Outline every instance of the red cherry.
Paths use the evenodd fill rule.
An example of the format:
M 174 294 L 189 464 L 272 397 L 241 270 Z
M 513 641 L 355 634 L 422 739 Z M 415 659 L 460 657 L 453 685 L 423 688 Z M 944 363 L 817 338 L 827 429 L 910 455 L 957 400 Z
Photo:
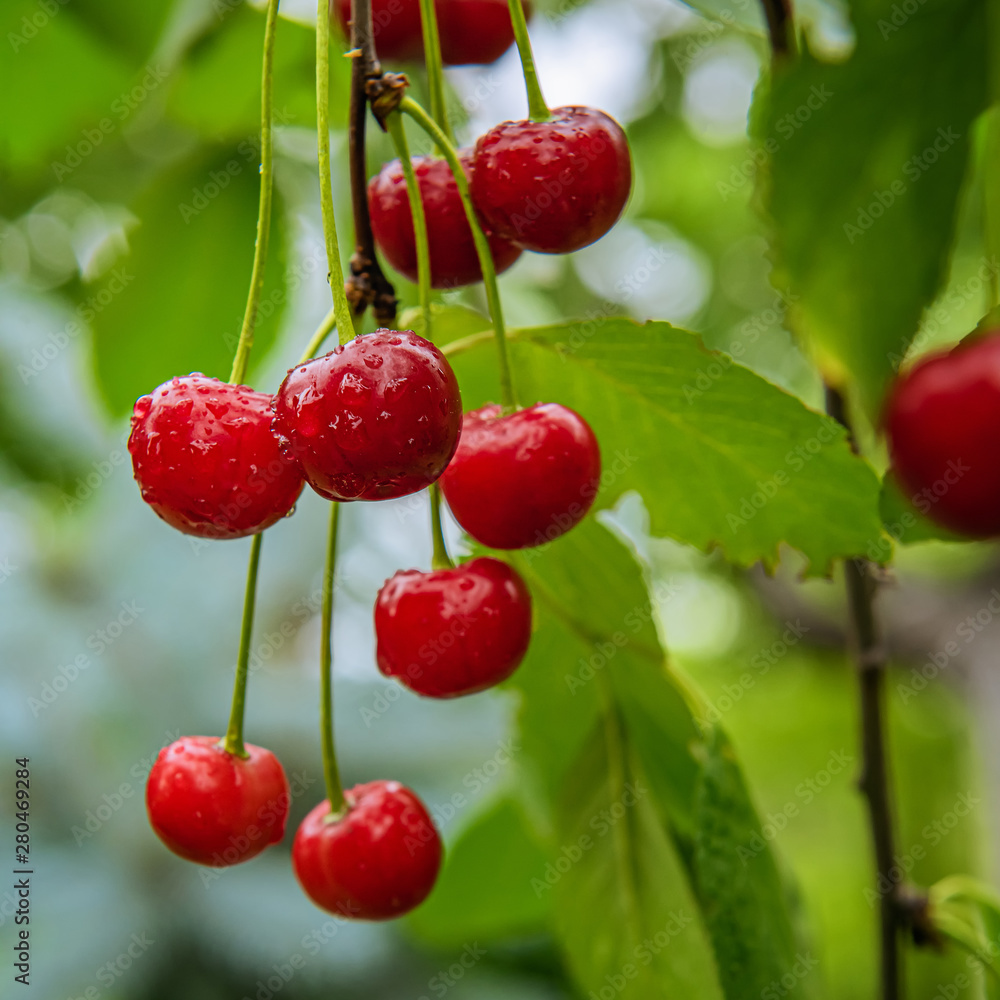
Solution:
M 448 288 L 482 281 L 482 275 L 473 238 L 451 169 L 446 160 L 430 157 L 414 157 L 413 163 L 425 212 L 431 263 L 431 283 L 434 288 Z M 380 248 L 390 264 L 413 282 L 418 280 L 417 258 L 413 223 L 403 170 L 398 159 L 384 165 L 380 173 L 369 181 L 368 196 L 373 233 Z M 487 237 L 497 273 L 508 269 L 521 254 L 520 248 L 488 232 Z M 467 176 L 470 172 L 471 150 L 458 151 Z
M 935 522 L 963 535 L 982 538 L 1000 535 L 1000 410 L 1000 329 L 963 342 L 950 351 L 931 354 L 895 380 L 884 404 L 883 417 L 894 474 L 915 505 Z
M 514 36 L 506 0 L 435 0 L 443 62 L 447 65 L 482 64 L 494 62 L 514 43 Z M 380 59 L 415 61 L 423 58 L 422 27 L 418 0 L 373 0 L 372 6 L 376 48 Z M 348 34 L 352 0 L 332 0 L 333 11 L 343 31 Z M 526 4 L 526 15 L 530 15 L 530 7 Z
M 219 868 L 249 860 L 283 838 L 290 800 L 289 787 L 281 764 L 271 751 L 246 743 L 247 759 L 228 754 L 217 737 L 185 736 L 161 750 L 149 775 L 146 788 L 147 811 L 154 831 L 171 851 L 190 861 Z
M 629 147 L 623 129 L 605 113 L 586 107 L 563 107 L 552 110 L 553 119 L 543 122 L 524 120 L 500 123 L 478 139 L 474 150 L 471 189 L 474 204 L 488 227 L 495 233 L 525 249 L 546 253 L 570 253 L 594 242 L 611 229 L 623 211 L 631 189 L 632 169 Z
M 599 445 L 588 423 L 574 411 L 556 403 L 539 404 L 505 416 L 499 406 L 491 405 L 465 415 L 459 447 L 440 484 L 454 517 L 472 537 L 483 544 L 496 549 L 515 549 L 544 544 L 571 529 L 585 516 L 598 492 L 601 468 Z
M 289 513 L 304 486 L 300 469 L 280 452 L 279 442 L 270 429 L 272 396 L 195 373 L 166 383 L 135 402 L 128 445 L 135 475 L 144 499 L 163 520 L 183 532 L 205 538 L 237 538 L 261 532 Z
M 529 591 L 518 573 L 504 562 L 484 556 L 457 567 L 425 573 L 413 570 L 397 572 L 380 590 L 374 610 L 378 667 L 385 676 L 395 677 L 412 690 L 424 696 L 448 698 L 479 692 L 508 678 L 520 664 L 528 648 L 531 632 L 531 600 Z
M 322 802 L 305 817 L 295 836 L 292 852 L 293 867 L 300 884 L 315 904 L 329 912 L 354 919 L 381 920 L 396 918 L 418 906 L 432 890 L 440 867 L 442 855 L 441 839 L 424 805 L 414 793 L 396 781 L 376 781 L 354 787 L 345 793 L 349 809 L 342 818 L 331 821 L 329 801 Z
M 404 496 L 424 488 L 437 479 L 455 452 L 461 421 L 461 403 L 458 385 L 449 363 L 433 344 L 409 331 L 398 332 L 380 329 L 290 371 L 276 394 L 274 428 L 288 454 L 296 458 L 314 491 L 331 500 L 377 500 Z

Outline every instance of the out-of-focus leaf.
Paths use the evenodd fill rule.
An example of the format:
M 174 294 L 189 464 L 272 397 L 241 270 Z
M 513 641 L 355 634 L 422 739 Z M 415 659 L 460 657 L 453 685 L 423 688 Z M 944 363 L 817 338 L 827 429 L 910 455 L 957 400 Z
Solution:
M 532 890 L 531 880 L 545 865 L 546 855 L 533 833 L 521 807 L 514 798 L 507 796 L 497 799 L 472 820 L 446 852 L 444 868 L 430 897 L 410 918 L 410 925 L 421 938 L 438 947 L 458 946 L 471 940 L 488 941 L 543 929 L 551 908 L 549 895 Z
M 128 57 L 137 61 L 148 57 L 154 47 L 174 4 L 174 0 L 147 0 L 143 3 L 137 4 L 128 0 L 73 0 L 71 9 L 73 14 L 81 20 L 98 36 L 111 42 Z
M 586 993 L 610 990 L 628 1000 L 666 1000 L 678 997 L 697 997 L 701 1000 L 723 1000 L 722 992 L 705 927 L 682 864 L 651 803 L 649 783 L 632 754 L 616 710 L 610 708 L 568 777 L 556 816 L 560 850 L 539 885 L 553 884 L 557 934 L 576 978 Z
M 922 310 L 932 302 L 946 275 L 974 120 L 988 103 L 986 0 L 926 0 L 909 13 L 904 5 L 888 5 L 879 0 L 857 0 L 851 6 L 858 41 L 850 60 L 840 65 L 823 64 L 807 51 L 777 71 L 764 104 L 754 115 L 759 138 L 772 155 L 766 195 L 775 230 L 776 281 L 800 297 L 790 312 L 794 326 L 817 346 L 835 378 L 845 369 L 857 381 L 867 406 L 875 411 L 896 358 L 901 357 L 917 331 Z
M 799 952 L 784 890 L 759 818 L 749 798 L 741 770 L 729 741 L 717 727 L 708 741 L 696 799 L 697 841 L 694 861 L 696 887 L 703 915 L 714 947 L 719 973 L 728 1000 L 758 1000 L 779 982 L 785 989 L 784 995 L 799 998 L 813 996 L 817 961 L 814 955 Z
M 510 348 L 519 393 L 523 401 L 553 400 L 574 408 L 590 422 L 601 444 L 604 469 L 599 505 L 610 506 L 627 490 L 640 491 L 650 512 L 652 531 L 707 550 L 717 545 L 734 563 L 775 562 L 782 542 L 806 554 L 813 573 L 823 573 L 835 557 L 861 554 L 882 534 L 878 511 L 878 480 L 871 468 L 851 453 L 842 429 L 827 417 L 808 410 L 800 401 L 721 354 L 706 352 L 696 336 L 658 321 L 640 325 L 624 318 L 512 331 Z M 466 410 L 497 397 L 493 340 L 486 335 L 450 355 L 461 384 Z
M 170 377 L 197 371 L 227 379 L 241 327 L 253 260 L 259 195 L 258 151 L 251 147 L 199 154 L 156 181 L 132 209 L 140 221 L 131 236 L 131 251 L 96 289 L 85 288 L 79 314 L 93 326 L 95 368 L 101 392 L 113 413 L 127 412 L 136 398 Z M 271 246 L 255 339 L 254 361 L 258 364 L 272 342 L 285 301 L 281 202 L 277 198 L 273 209 Z
M 59 177 L 52 171 L 53 163 L 69 156 L 88 155 L 88 151 L 106 139 L 107 132 L 100 124 L 117 122 L 112 103 L 126 90 L 132 75 L 130 64 L 82 24 L 70 11 L 54 1 L 51 15 L 33 0 L 10 0 L 0 6 L 0 37 L 6 50 L 0 66 L 0 162 L 14 172 L 43 170 L 55 184 Z
M 177 71 L 175 84 L 169 98 L 168 109 L 177 120 L 210 137 L 232 140 L 255 137 L 259 132 L 261 77 L 260 73 L 264 32 L 264 15 L 259 11 L 243 5 L 229 15 L 211 32 L 194 45 Z M 280 18 L 276 31 L 274 65 L 274 116 L 277 124 L 314 127 L 316 119 L 315 90 L 315 33 L 302 25 Z M 346 110 L 349 81 L 348 60 L 332 57 L 331 62 L 331 107 Z

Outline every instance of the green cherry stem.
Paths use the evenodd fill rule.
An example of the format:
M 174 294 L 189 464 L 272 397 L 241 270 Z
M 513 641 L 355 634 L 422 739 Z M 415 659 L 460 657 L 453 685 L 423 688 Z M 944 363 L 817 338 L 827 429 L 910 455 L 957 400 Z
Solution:
M 431 279 L 430 254 L 425 212 L 417 180 L 413 168 L 401 115 L 396 111 L 387 116 L 385 123 L 396 149 L 404 175 L 413 224 L 417 258 L 419 303 L 424 322 L 423 336 L 432 341 Z
M 320 666 L 321 684 L 320 722 L 324 776 L 330 807 L 328 819 L 332 821 L 341 817 L 346 807 L 337 761 L 334 738 L 332 679 L 332 634 L 334 586 L 340 504 L 334 501 L 331 505 L 327 554 L 322 586 Z
M 498 351 L 498 364 L 502 406 L 505 412 L 513 412 L 517 407 L 506 334 L 495 269 L 489 246 L 473 207 L 468 182 L 455 148 L 444 133 L 422 107 L 410 97 L 403 97 L 398 109 L 411 117 L 439 146 L 452 171 L 473 236 L 482 273 L 484 286 Z
M 508 0 L 512 26 L 521 62 L 523 76 L 525 81 L 530 119 L 534 121 L 549 121 L 552 116 L 542 93 L 535 66 L 522 0 Z
M 445 98 L 444 76 L 437 17 L 434 0 L 419 0 L 421 17 L 423 44 L 431 115 L 452 143 L 454 139 L 448 119 Z
M 317 120 L 319 173 L 322 216 L 328 266 L 328 279 L 331 286 L 336 324 L 341 345 L 348 343 L 354 336 L 353 315 L 345 293 L 343 269 L 341 264 L 333 201 L 331 170 L 329 111 L 330 101 L 330 25 L 328 0 L 318 0 L 316 59 Z
M 250 755 L 245 750 L 243 735 L 246 694 L 250 648 L 255 609 L 258 570 L 263 534 L 259 533 L 252 538 L 245 594 L 243 616 L 235 682 L 229 723 L 222 747 L 229 753 L 237 757 L 246 758 Z
M 262 72 L 260 194 L 256 241 L 249 295 L 229 381 L 234 384 L 244 382 L 250 353 L 253 345 L 256 321 L 263 284 L 270 232 L 273 186 L 273 74 L 274 46 L 279 0 L 269 0 L 266 15 Z
M 441 494 L 439 483 L 435 482 L 429 487 L 433 547 L 432 560 L 432 569 L 437 570 L 454 568 L 455 564 L 449 555 L 443 533 L 441 510 Z

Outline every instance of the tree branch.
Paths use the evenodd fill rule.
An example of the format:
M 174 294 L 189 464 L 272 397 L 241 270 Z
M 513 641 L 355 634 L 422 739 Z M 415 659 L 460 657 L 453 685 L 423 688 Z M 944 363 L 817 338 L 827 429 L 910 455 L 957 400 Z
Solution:
M 792 18 L 791 0 L 760 0 L 765 15 L 773 57 L 776 62 L 792 54 L 794 50 L 793 17 Z
M 378 323 L 388 325 L 396 319 L 397 299 L 392 285 L 385 276 L 378 261 L 371 226 L 367 196 L 366 131 L 369 82 L 380 78 L 382 73 L 375 49 L 371 0 L 352 0 L 351 45 L 353 51 L 350 96 L 349 151 L 353 217 L 355 229 L 356 247 L 350 261 L 351 275 L 347 283 L 347 295 L 354 313 L 360 316 L 370 304 Z
M 871 834 L 875 853 L 880 915 L 881 969 L 881 1000 L 899 1000 L 901 989 L 899 941 L 901 931 L 913 922 L 908 914 L 919 910 L 921 900 L 893 878 L 895 845 L 885 726 L 885 690 L 886 654 L 882 644 L 873 603 L 879 584 L 871 563 L 865 558 L 845 560 L 845 579 L 853 637 L 853 649 L 859 680 L 862 765 L 859 786 L 867 801 Z M 827 412 L 848 430 L 852 450 L 858 451 L 844 399 L 840 391 L 827 384 L 826 389 Z

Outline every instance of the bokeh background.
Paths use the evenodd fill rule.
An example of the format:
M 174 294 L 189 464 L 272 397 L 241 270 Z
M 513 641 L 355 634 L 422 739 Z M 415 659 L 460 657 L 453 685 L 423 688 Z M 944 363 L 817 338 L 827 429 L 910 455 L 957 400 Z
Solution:
M 32 758 L 34 997 L 218 1000 L 331 997 L 555 1000 L 574 996 L 539 910 L 524 906 L 508 935 L 482 938 L 450 900 L 393 926 L 339 925 L 311 906 L 293 881 L 287 843 L 242 867 L 210 875 L 169 855 L 148 828 L 142 799 L 145 775 L 159 747 L 185 733 L 221 733 L 228 716 L 248 542 L 200 543 L 169 530 L 141 503 L 124 447 L 130 402 L 168 375 L 198 369 L 225 377 L 238 331 L 254 243 L 261 10 L 238 0 L 5 0 L 0 13 L 0 534 L 0 744 L 12 791 L 14 756 Z M 726 23 L 709 21 L 675 0 L 539 1 L 531 28 L 548 103 L 593 103 L 626 124 L 637 164 L 636 190 L 623 222 L 598 244 L 563 259 L 526 254 L 500 281 L 510 325 L 622 315 L 662 318 L 700 332 L 710 347 L 744 349 L 741 362 L 818 406 L 819 381 L 782 324 L 787 304 L 769 285 L 766 235 L 752 207 L 757 165 L 747 138 L 747 110 L 768 54 L 753 3 L 733 0 Z M 858 762 L 854 682 L 846 653 L 841 589 L 835 580 L 800 584 L 793 552 L 770 577 L 647 535 L 641 500 L 630 496 L 605 520 L 633 546 L 662 590 L 658 625 L 677 662 L 697 680 L 731 732 L 779 856 L 797 878 L 826 995 L 851 1000 L 874 993 L 874 913 L 865 815 L 854 785 Z M 999 688 L 995 613 L 1000 567 L 994 548 L 934 542 L 902 550 L 882 603 L 895 665 L 891 717 L 902 857 L 924 884 L 955 871 L 995 871 Z M 336 718 L 346 782 L 393 776 L 414 786 L 451 840 L 519 777 L 516 755 L 508 752 L 515 696 L 503 690 L 448 704 L 423 701 L 382 679 L 374 665 L 371 607 L 379 585 L 398 568 L 430 565 L 426 507 L 422 498 L 346 509 L 335 628 Z M 294 516 L 267 534 L 247 717 L 248 738 L 279 753 L 297 790 L 290 827 L 322 796 L 317 731 L 319 569 L 325 506 L 307 491 Z M 250 381 L 272 389 L 327 310 L 315 164 L 311 4 L 287 1 L 278 36 L 276 273 L 287 270 L 286 293 L 272 281 Z M 454 117 L 464 141 L 526 108 L 516 55 L 510 52 L 496 66 L 448 71 Z M 944 311 L 919 336 L 920 347 L 962 337 L 986 310 L 975 196 L 969 193 Z M 845 59 L 854 41 L 849 18 L 834 3 L 801 3 L 813 47 L 827 59 Z M 976 995 L 955 985 L 965 963 L 929 953 L 910 960 L 914 998 Z M 345 154 L 346 62 L 334 64 L 335 190 L 342 234 L 350 232 Z M 0 796 L 0 843 L 13 844 L 9 793 Z M 10 897 L 0 882 L 0 934 L 9 955 Z M 483 309 L 478 289 L 445 295 L 445 302 Z M 276 990 L 274 978 L 297 952 L 305 967 Z M 372 170 L 392 154 L 377 131 L 369 146 Z M 405 306 L 414 304 L 414 288 L 398 282 Z M 153 267 L 160 280 L 130 285 Z M 0 996 L 16 995 L 5 970 Z

